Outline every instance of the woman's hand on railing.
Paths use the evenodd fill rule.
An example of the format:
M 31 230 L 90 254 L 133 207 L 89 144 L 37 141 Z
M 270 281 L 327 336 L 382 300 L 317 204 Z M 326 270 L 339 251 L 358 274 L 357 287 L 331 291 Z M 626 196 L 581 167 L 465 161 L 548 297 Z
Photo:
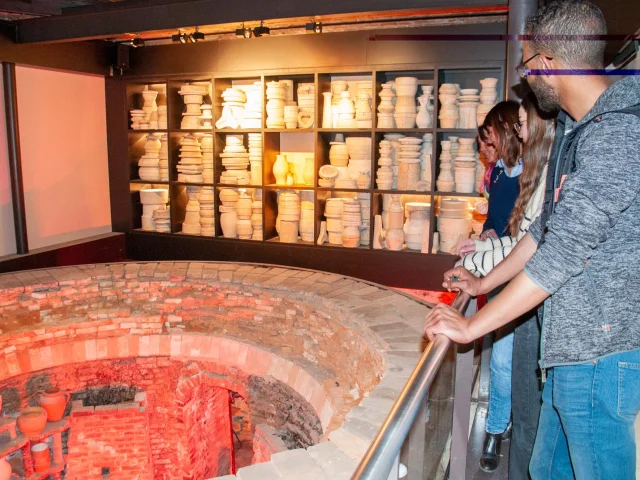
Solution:
M 424 329 L 424 334 L 429 340 L 433 340 L 434 336 L 438 334 L 442 334 L 446 336 L 456 343 L 465 344 L 473 340 L 469 331 L 469 319 L 465 317 L 454 308 L 444 304 L 438 304 L 433 309 L 425 318 Z
M 459 266 L 445 272 L 444 277 L 443 287 L 449 291 L 453 291 L 457 292 L 461 291 L 466 293 L 473 297 L 486 292 L 482 292 L 481 279 L 476 277 L 463 267 Z

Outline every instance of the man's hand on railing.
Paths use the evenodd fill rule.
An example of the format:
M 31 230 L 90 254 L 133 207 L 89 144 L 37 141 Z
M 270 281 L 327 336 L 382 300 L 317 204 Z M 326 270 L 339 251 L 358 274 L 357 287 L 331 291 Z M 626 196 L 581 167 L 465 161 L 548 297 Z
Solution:
M 438 304 L 433 309 L 425 318 L 424 331 L 424 335 L 431 341 L 436 334 L 442 334 L 446 336 L 456 343 L 465 344 L 473 340 L 469 331 L 469 319 L 464 317 L 461 313 L 452 307 L 444 304 Z
M 485 292 L 482 291 L 481 279 L 476 277 L 463 267 L 457 267 L 444 273 L 444 280 L 443 287 L 450 291 L 461 291 L 466 293 L 473 297 Z

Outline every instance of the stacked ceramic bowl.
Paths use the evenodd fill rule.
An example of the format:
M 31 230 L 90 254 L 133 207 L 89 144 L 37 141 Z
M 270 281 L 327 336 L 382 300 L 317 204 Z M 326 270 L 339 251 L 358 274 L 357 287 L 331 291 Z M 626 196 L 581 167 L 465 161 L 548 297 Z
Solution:
M 202 173 L 203 179 L 203 183 L 210 184 L 214 184 L 214 174 L 213 169 L 214 155 L 213 134 L 207 133 L 200 138 L 200 144 L 202 155 L 202 165 L 203 169 Z
M 266 108 L 267 114 L 266 124 L 267 128 L 281 129 L 285 127 L 284 115 L 285 97 L 285 85 L 279 82 L 274 81 L 267 84 L 266 92 L 267 100 Z
M 165 209 L 155 209 L 152 214 L 153 220 L 154 229 L 156 232 L 169 233 L 171 232 L 171 227 L 170 212 L 169 207 Z
M 364 246 L 368 246 L 370 244 L 371 222 L 371 196 L 367 193 L 358 193 L 357 197 L 360 204 L 361 221 L 360 230 L 360 245 Z
M 142 123 L 146 123 L 148 129 L 148 123 L 146 120 L 146 114 L 144 110 L 138 109 L 134 109 L 130 111 L 131 119 L 131 128 L 134 130 L 138 130 L 142 129 Z
M 168 156 L 169 158 L 168 149 L 168 134 L 163 134 L 160 138 L 161 146 L 159 152 L 159 181 L 169 181 L 169 165 Z
M 179 93 L 183 98 L 186 107 L 186 111 L 182 113 L 181 129 L 196 129 L 200 126 L 198 117 L 202 116 L 201 106 L 203 103 L 203 99 L 206 92 L 206 87 L 186 84 L 181 87 Z
M 342 244 L 344 247 L 353 248 L 360 246 L 360 227 L 362 223 L 360 202 L 355 197 L 343 200 L 341 221 L 343 229 L 341 234 Z
M 180 141 L 181 148 L 180 153 L 180 159 L 177 166 L 178 176 L 178 181 L 189 183 L 203 183 L 203 177 L 202 154 L 199 142 L 195 136 L 191 134 L 187 134 Z
M 419 202 L 407 202 L 405 205 L 405 211 L 406 221 L 403 228 L 405 237 L 405 242 L 408 249 L 415 250 L 421 250 L 423 239 L 428 238 L 430 226 L 430 204 Z
M 244 146 L 244 136 L 241 134 L 237 135 L 226 135 L 225 140 L 225 147 L 220 156 L 222 160 L 222 164 L 225 169 L 221 174 L 221 183 L 232 185 L 248 185 L 250 182 L 250 174 L 248 170 L 250 163 L 249 158 L 249 154 Z
M 371 170 L 371 150 L 372 146 L 370 137 L 353 137 L 346 137 L 346 145 L 349 157 L 348 168 L 348 177 L 353 180 L 356 180 L 361 172 L 366 172 L 370 174 Z
M 415 77 L 397 77 L 395 80 L 395 87 L 397 96 L 394 113 L 394 119 L 397 128 L 413 128 L 415 125 L 417 109 L 416 108 L 416 96 L 418 84 L 418 79 Z
M 200 209 L 200 234 L 203 236 L 207 236 L 211 237 L 215 236 L 215 228 L 214 191 L 213 187 L 202 187 L 198 198 Z
M 280 193 L 278 203 L 278 209 L 279 227 L 278 231 L 280 238 L 280 242 L 287 243 L 298 243 L 298 236 L 300 217 L 300 197 L 294 192 L 287 192 Z
M 391 158 L 392 151 L 391 144 L 388 140 L 382 140 L 379 144 L 379 151 L 380 157 L 378 160 L 378 167 L 376 174 L 376 183 L 379 189 L 384 190 L 388 190 L 392 189 L 393 183 L 393 172 L 392 168 L 393 162 Z
M 393 90 L 393 83 L 386 83 L 381 85 L 381 90 L 379 94 L 380 98 L 380 102 L 377 109 L 378 111 L 378 128 L 395 128 L 396 126 L 394 118 L 394 100 L 396 95 Z
M 221 204 L 219 207 L 220 214 L 220 224 L 224 238 L 237 238 L 237 220 L 236 205 L 238 201 L 239 195 L 235 189 L 227 188 L 222 188 L 219 193 L 219 197 Z
M 299 83 L 297 90 L 297 94 L 299 111 L 298 116 L 298 128 L 312 128 L 315 120 L 315 85 L 312 83 Z
M 471 138 L 459 138 L 459 142 L 460 146 L 454 160 L 455 191 L 461 193 L 473 193 L 475 189 L 477 165 L 476 152 L 474 148 L 475 139 Z
M 250 181 L 251 185 L 262 185 L 263 150 L 262 135 L 261 133 L 248 133 L 248 140 L 249 158 L 250 166 Z
M 296 129 L 298 126 L 298 121 L 299 107 L 293 101 L 293 105 L 285 105 L 284 109 L 284 113 L 285 129 Z
M 403 137 L 398 140 L 399 145 L 398 156 L 398 184 L 397 189 L 405 191 L 416 190 L 418 181 L 420 181 L 421 165 L 421 155 L 420 151 L 422 142 L 422 138 L 408 137 Z
M 262 200 L 255 197 L 255 194 L 252 204 L 252 209 L 251 224 L 253 229 L 252 236 L 252 240 L 263 240 L 263 230 L 262 207 Z M 256 190 L 256 192 L 261 191 L 262 190 Z
M 451 141 L 447 140 L 443 140 L 441 143 L 441 149 L 439 171 L 439 175 L 436 184 L 437 191 L 450 192 L 454 191 L 454 178 L 452 172 L 452 168 Z
M 328 242 L 333 245 L 342 245 L 342 230 L 343 232 L 342 220 L 343 204 L 344 202 L 342 198 L 330 198 L 326 200 L 324 215 L 326 219 L 327 232 L 328 236 Z
M 455 248 L 460 242 L 468 237 L 471 230 L 471 213 L 469 204 L 466 200 L 453 198 L 442 199 L 439 211 L 437 225 L 437 229 L 439 233 L 440 243 L 439 251 L 447 253 L 455 253 Z
M 252 209 L 252 199 L 245 191 L 241 189 L 236 206 L 236 214 L 237 218 L 236 227 L 237 234 L 239 239 L 248 240 L 252 238 L 253 228 L 251 223 Z
M 168 201 L 168 189 L 144 189 L 140 191 L 140 201 L 143 207 L 143 213 L 141 219 L 141 225 L 142 229 L 151 231 L 155 230 L 153 214 L 156 210 L 166 210 Z
M 430 191 L 432 187 L 432 176 L 431 159 L 433 148 L 433 133 L 427 133 L 423 135 L 422 140 L 423 140 L 420 152 L 421 154 L 420 158 L 421 162 L 421 180 L 423 185 L 419 185 L 418 190 L 425 191 Z
M 158 128 L 161 129 L 167 129 L 168 127 L 167 116 L 167 106 L 165 105 L 159 105 L 158 108 L 157 112 L 158 116 Z
M 459 88 L 457 84 L 445 83 L 439 87 L 439 99 L 441 107 L 439 115 L 440 125 L 441 128 L 457 128 L 459 119 L 459 109 L 457 104 Z
M 314 206 L 313 202 L 307 201 L 301 201 L 300 217 L 299 228 L 301 240 L 305 242 L 314 242 L 314 222 L 315 224 Z
M 458 99 L 459 117 L 459 128 L 464 129 L 475 129 L 478 127 L 477 120 L 477 109 L 479 104 L 480 98 L 478 94 L 478 89 L 461 89 Z
M 185 216 L 182 226 L 182 232 L 186 234 L 196 235 L 200 235 L 201 226 L 200 223 L 200 211 L 199 196 L 201 187 L 193 186 L 187 186 L 186 189 L 188 200 Z
M 482 125 L 486 116 L 496 103 L 497 101 L 497 88 L 498 78 L 486 78 L 480 81 L 482 88 L 480 95 L 480 103 L 477 108 L 477 124 Z
M 324 165 L 320 167 L 319 172 L 318 186 L 324 188 L 333 188 L 338 177 L 339 173 L 338 167 L 331 165 Z
M 240 127 L 244 129 L 258 129 L 262 128 L 262 113 L 263 109 L 262 104 L 263 89 L 262 82 L 256 82 L 252 85 L 245 87 L 246 101 L 243 118 L 240 123 Z
M 139 179 L 147 181 L 160 181 L 159 154 L 161 146 L 161 142 L 158 136 L 151 134 L 146 136 L 145 147 L 145 154 L 140 159 L 138 163 L 139 168 L 138 171 Z

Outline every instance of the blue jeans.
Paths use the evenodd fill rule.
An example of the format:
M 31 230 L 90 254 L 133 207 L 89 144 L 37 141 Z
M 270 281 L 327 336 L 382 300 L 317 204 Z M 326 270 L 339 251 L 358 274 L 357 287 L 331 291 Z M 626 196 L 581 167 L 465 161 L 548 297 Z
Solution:
M 511 396 L 512 374 L 513 343 L 514 339 L 513 329 L 508 334 L 502 337 L 493 344 L 490 363 L 490 377 L 489 400 L 488 411 L 485 428 L 487 433 L 496 434 L 503 433 L 507 427 L 511 414 Z
M 595 480 L 635 480 L 636 449 L 633 424 L 640 407 L 640 349 L 605 357 L 587 364 L 555 367 L 549 371 L 543 392 L 543 401 L 536 440 L 530 467 L 532 480 L 562 479 Z

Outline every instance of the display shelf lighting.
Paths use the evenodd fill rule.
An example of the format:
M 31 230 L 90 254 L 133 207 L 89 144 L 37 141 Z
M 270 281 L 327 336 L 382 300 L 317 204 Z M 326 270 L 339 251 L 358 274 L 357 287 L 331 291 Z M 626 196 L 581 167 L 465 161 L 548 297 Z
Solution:
M 197 26 L 196 28 L 195 26 L 195 30 L 190 36 L 191 41 L 194 43 L 205 40 L 205 34 L 199 31 Z
M 249 28 L 245 28 L 244 22 L 241 28 L 239 28 L 235 30 L 236 36 L 238 38 L 251 38 L 252 34 L 252 30 Z
M 264 27 L 263 21 L 261 21 L 260 26 L 254 28 L 253 33 L 254 37 L 269 36 L 270 34 L 270 28 L 265 26 Z
M 132 47 L 136 48 L 144 46 L 145 44 L 144 40 L 139 37 L 139 35 L 137 35 L 132 39 L 124 43 Z
M 186 44 L 187 42 L 187 34 L 185 33 L 179 32 L 176 34 L 172 35 L 172 40 L 173 42 Z
M 323 23 L 312 20 L 311 21 L 305 24 L 305 32 L 308 33 L 315 33 L 319 34 L 322 33 L 322 24 Z

